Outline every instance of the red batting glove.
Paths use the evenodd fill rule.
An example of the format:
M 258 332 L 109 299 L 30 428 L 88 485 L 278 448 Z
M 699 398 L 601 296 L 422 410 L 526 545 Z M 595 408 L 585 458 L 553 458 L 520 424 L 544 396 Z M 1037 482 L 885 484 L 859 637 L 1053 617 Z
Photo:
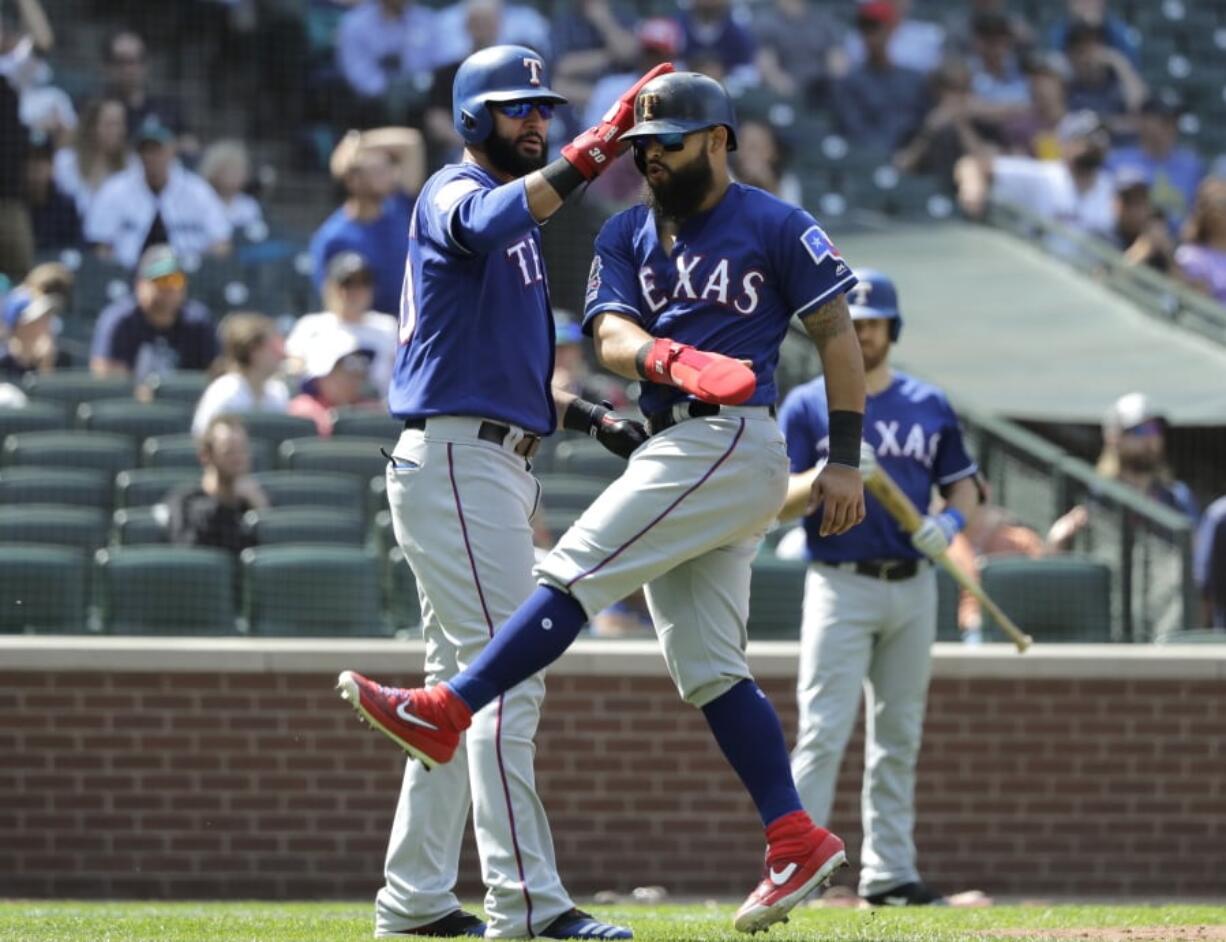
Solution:
M 562 148 L 561 155 L 588 180 L 592 180 L 610 166 L 618 154 L 619 137 L 634 125 L 634 102 L 640 89 L 653 78 L 674 71 L 672 63 L 662 63 L 647 73 L 620 97 L 604 116 L 601 123 L 583 132 L 570 143 Z
M 739 360 L 716 353 L 701 351 L 689 345 L 662 338 L 654 341 L 644 366 L 645 378 L 651 381 L 676 386 L 706 403 L 738 405 L 747 401 L 756 390 L 756 377 L 752 370 Z

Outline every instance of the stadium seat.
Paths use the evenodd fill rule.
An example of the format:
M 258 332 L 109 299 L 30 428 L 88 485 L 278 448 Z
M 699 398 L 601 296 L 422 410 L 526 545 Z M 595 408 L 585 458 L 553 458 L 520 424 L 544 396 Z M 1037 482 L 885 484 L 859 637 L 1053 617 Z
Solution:
M 417 586 L 413 572 L 400 548 L 394 546 L 380 557 L 385 560 L 383 579 L 386 596 L 386 607 L 392 630 L 398 632 L 419 631 L 421 626 L 421 609 Z
M 129 437 L 112 433 L 85 431 L 47 431 L 22 433 L 8 436 L 3 445 L 3 464 L 10 466 L 33 465 L 90 469 L 104 472 L 112 476 L 125 469 L 136 466 L 136 445 Z
M 382 412 L 358 409 L 343 409 L 338 411 L 333 428 L 333 436 L 348 437 L 363 437 L 379 439 L 389 443 L 385 446 L 389 451 L 403 430 L 403 422 Z
M 988 560 L 980 571 L 983 588 L 1008 616 L 1037 642 L 1111 642 L 1111 569 L 1104 563 L 1082 556 L 1051 556 L 1046 558 L 1006 557 Z M 998 627 L 985 613 L 985 626 Z
M 280 465 L 289 470 L 326 471 L 356 475 L 367 481 L 374 477 L 384 475 L 387 463 L 380 450 L 387 447 L 387 442 L 381 439 L 351 437 L 338 439 L 308 438 L 296 438 L 282 443 L 279 452 Z
M 164 505 L 132 507 L 116 510 L 112 518 L 112 543 L 121 546 L 156 544 L 168 542 L 168 511 Z
M 381 510 L 374 517 L 371 528 L 372 542 L 375 553 L 379 559 L 384 559 L 388 551 L 398 545 L 395 537 L 391 514 L 389 510 Z
M 44 504 L 10 505 L 0 506 L 0 542 L 13 543 L 36 543 L 74 547 L 89 554 L 106 543 L 109 520 L 107 514 L 99 508 L 66 505 Z
M 594 439 L 575 437 L 565 439 L 558 444 L 553 457 L 552 472 L 556 474 L 582 475 L 606 482 L 611 481 L 620 476 L 626 468 L 626 460 L 610 452 Z
M 367 483 L 366 496 L 366 512 L 369 519 L 373 520 L 380 512 L 389 510 L 386 489 L 386 473 L 371 478 Z
M 160 545 L 156 546 L 126 546 L 100 550 L 96 557 L 95 588 L 104 631 L 119 634 L 195 635 L 232 633 L 236 631 L 233 601 L 234 585 L 234 562 L 231 554 L 219 549 Z
M 28 467 L 7 467 L 0 470 L 0 505 L 39 503 L 92 507 L 110 512 L 112 497 L 112 476 L 106 472 L 82 469 L 32 466 Z
M 177 487 L 200 480 L 200 468 L 167 467 L 130 469 L 119 473 L 116 477 L 114 506 L 119 509 L 149 506 L 161 502 L 170 491 Z
M 366 533 L 361 516 L 352 511 L 315 507 L 287 507 L 248 512 L 244 518 L 244 526 L 253 534 L 255 542 L 261 546 L 285 544 L 337 544 L 361 547 L 365 543 Z
M 330 546 L 268 546 L 245 550 L 241 557 L 243 573 L 243 606 L 250 632 L 255 635 L 302 636 L 365 636 L 388 635 L 388 627 L 379 609 L 379 590 L 377 566 L 373 556 L 356 547 Z
M 175 434 L 190 428 L 191 420 L 191 409 L 184 404 L 171 402 L 155 402 L 145 403 L 129 398 L 117 399 L 93 400 L 79 404 L 76 414 L 78 426 L 84 429 L 125 435 L 139 442 L 148 437 L 166 434 Z
M 749 638 L 756 640 L 798 639 L 800 632 L 805 578 L 807 563 L 803 560 L 780 559 L 768 553 L 762 553 L 753 561 L 748 628 Z
M 208 373 L 204 371 L 188 370 L 181 370 L 162 376 L 156 376 L 151 379 L 150 384 L 155 402 L 177 402 L 185 404 L 193 410 L 201 395 L 211 381 Z
M 110 398 L 132 397 L 134 384 L 130 377 L 119 377 L 97 378 L 85 369 L 64 369 L 48 373 L 28 373 L 23 380 L 25 391 L 32 400 L 61 402 L 73 414 L 81 402 Z
M 962 637 L 958 622 L 958 609 L 961 589 L 951 575 L 939 565 L 936 569 L 937 591 L 937 622 L 936 641 L 960 642 Z
M 22 407 L 8 407 L 0 408 L 0 443 L 10 434 L 39 431 L 47 431 L 67 428 L 70 424 L 63 404 L 51 401 L 31 401 Z
M 73 633 L 83 631 L 85 626 L 85 556 L 71 547 L 23 543 L 19 544 L 0 544 L 0 633 L 54 632 Z
M 200 468 L 197 443 L 190 433 L 175 434 L 151 437 L 145 440 L 141 448 L 141 466 L 149 468 Z M 273 459 L 273 446 L 268 442 L 257 439 L 250 439 L 251 462 L 253 471 L 261 471 L 270 467 Z
M 311 419 L 282 413 L 266 412 L 247 412 L 239 416 L 252 440 L 263 440 L 272 444 L 274 448 L 282 442 L 291 439 L 306 437 L 314 437 L 316 433 L 316 425 Z
M 254 476 L 274 508 L 299 507 L 330 508 L 360 514 L 364 511 L 363 483 L 352 475 L 324 472 L 296 471 L 259 471 Z

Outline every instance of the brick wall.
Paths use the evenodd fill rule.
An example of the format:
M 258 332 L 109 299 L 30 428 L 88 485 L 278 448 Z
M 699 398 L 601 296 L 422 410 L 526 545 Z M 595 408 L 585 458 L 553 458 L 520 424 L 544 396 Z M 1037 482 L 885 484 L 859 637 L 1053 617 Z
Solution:
M 332 691 L 332 671 L 225 669 L 119 672 L 105 667 L 32 669 L 29 657 L 17 668 L 0 649 L 0 896 L 363 898 L 379 886 L 383 850 L 404 763 L 392 745 L 357 722 Z M 942 889 L 977 887 L 998 894 L 1083 894 L 1206 895 L 1221 892 L 1226 858 L 1226 690 L 1220 679 L 1117 678 L 975 676 L 974 664 L 944 670 L 937 660 L 920 769 L 917 837 L 924 875 Z M 619 677 L 559 669 L 551 678 L 539 743 L 539 786 L 551 816 L 562 873 L 574 893 L 660 882 L 676 894 L 743 894 L 756 880 L 763 845 L 752 807 L 712 742 L 700 714 L 680 703 L 651 652 L 653 667 Z M 861 734 L 856 732 L 841 777 L 834 824 L 857 857 Z M 792 736 L 795 718 L 790 679 L 781 668 L 761 678 Z M 464 858 L 465 890 L 477 893 L 475 857 Z

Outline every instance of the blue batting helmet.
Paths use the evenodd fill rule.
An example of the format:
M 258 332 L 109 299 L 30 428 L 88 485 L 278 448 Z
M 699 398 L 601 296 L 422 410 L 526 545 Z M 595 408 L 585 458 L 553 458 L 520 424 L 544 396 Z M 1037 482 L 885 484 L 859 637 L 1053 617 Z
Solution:
M 889 330 L 890 340 L 895 343 L 899 338 L 902 327 L 902 318 L 898 303 L 897 290 L 890 278 L 880 271 L 869 269 L 862 269 L 855 272 L 858 282 L 847 294 L 851 318 L 855 320 L 880 318 L 890 320 Z
M 635 125 L 620 138 L 626 140 L 642 136 L 652 136 L 670 133 L 688 133 L 719 125 L 725 126 L 728 131 L 728 150 L 735 150 L 737 125 L 734 107 L 728 94 L 721 84 L 708 76 L 694 72 L 673 72 L 658 76 L 645 85 L 636 97 L 634 111 Z
M 453 83 L 453 124 L 466 143 L 477 144 L 484 142 L 493 129 L 493 119 L 486 106 L 490 104 L 529 100 L 566 104 L 568 99 L 548 88 L 548 75 L 543 57 L 528 47 L 513 45 L 498 45 L 475 52 L 461 63 Z

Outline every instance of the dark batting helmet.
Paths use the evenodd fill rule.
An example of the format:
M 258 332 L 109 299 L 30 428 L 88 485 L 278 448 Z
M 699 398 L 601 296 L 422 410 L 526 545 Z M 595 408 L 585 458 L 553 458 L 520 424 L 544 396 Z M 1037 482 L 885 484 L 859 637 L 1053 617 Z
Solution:
M 898 302 L 897 290 L 889 277 L 879 271 L 868 269 L 860 269 L 855 272 L 858 282 L 847 294 L 850 313 L 852 320 L 873 319 L 877 318 L 890 320 L 889 331 L 890 340 L 895 343 L 899 338 L 902 327 L 902 320 Z
M 622 140 L 673 133 L 688 133 L 720 125 L 728 129 L 728 150 L 736 150 L 736 117 L 732 102 L 722 85 L 708 76 L 694 72 L 675 72 L 662 75 L 647 83 L 640 91 L 635 101 L 634 113 L 635 123 L 631 130 L 622 135 Z
M 513 45 L 499 45 L 477 51 L 464 60 L 457 71 L 453 84 L 453 124 L 467 144 L 479 144 L 485 141 L 493 129 L 493 119 L 486 105 L 529 100 L 564 104 L 568 100 L 548 87 L 548 74 L 543 57 L 528 47 Z

